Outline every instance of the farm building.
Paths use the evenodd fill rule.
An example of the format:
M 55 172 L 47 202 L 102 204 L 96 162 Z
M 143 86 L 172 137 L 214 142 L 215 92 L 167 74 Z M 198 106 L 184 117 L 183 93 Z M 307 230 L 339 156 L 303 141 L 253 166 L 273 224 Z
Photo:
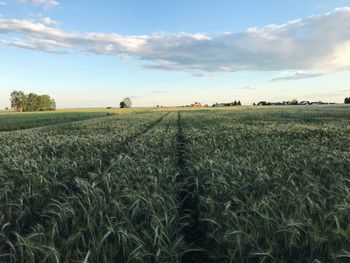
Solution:
M 202 103 L 198 102 L 196 102 L 192 105 L 195 107 L 202 107 Z

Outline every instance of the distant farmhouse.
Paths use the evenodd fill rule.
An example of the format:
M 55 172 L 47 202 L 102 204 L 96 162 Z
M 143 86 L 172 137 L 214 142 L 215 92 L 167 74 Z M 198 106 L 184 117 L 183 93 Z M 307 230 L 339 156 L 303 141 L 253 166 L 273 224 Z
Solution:
M 203 104 L 200 102 L 194 102 L 196 103 L 184 106 L 185 107 L 198 107 L 196 108 L 200 107 L 203 107 Z

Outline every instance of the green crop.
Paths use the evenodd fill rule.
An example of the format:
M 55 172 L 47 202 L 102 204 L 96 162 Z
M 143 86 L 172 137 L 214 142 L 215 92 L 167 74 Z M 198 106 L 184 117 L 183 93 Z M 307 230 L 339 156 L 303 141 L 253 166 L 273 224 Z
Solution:
M 207 231 L 209 255 L 219 262 L 341 262 L 342 257 L 347 263 L 350 246 L 350 209 L 350 183 L 349 179 L 350 157 L 350 116 L 347 112 L 267 111 L 265 112 L 240 112 L 184 114 L 186 133 L 189 143 L 187 147 L 190 154 L 189 173 L 198 177 L 201 191 L 199 195 L 200 219 Z
M 148 112 L 119 116 L 112 116 L 62 124 L 36 129 L 0 133 L 0 262 L 204 262 L 348 262 L 350 251 L 350 113 L 346 110 L 268 108 L 264 109 L 163 112 Z
M 101 117 L 105 117 L 113 114 L 114 113 L 98 112 L 82 112 L 51 112 L 29 113 L 0 113 L 0 131 L 8 131 L 19 130 L 50 125 L 60 124 L 62 123 L 71 122 Z

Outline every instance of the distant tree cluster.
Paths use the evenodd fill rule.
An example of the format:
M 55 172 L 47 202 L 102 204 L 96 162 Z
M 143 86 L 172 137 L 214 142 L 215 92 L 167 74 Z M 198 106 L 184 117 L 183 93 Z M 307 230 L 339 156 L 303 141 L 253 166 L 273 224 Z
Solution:
M 292 101 L 275 102 L 261 101 L 257 103 L 253 103 L 254 106 L 258 105 L 259 106 L 276 106 L 293 105 L 302 105 L 306 106 L 311 105 L 321 105 L 332 104 L 336 104 L 331 102 L 315 101 L 299 101 L 295 99 L 291 100 Z M 345 101 L 348 99 L 349 102 L 347 103 L 350 103 L 350 96 L 349 98 L 344 99 L 346 100 Z
M 298 105 L 299 104 L 298 100 L 294 99 L 292 100 L 287 102 L 287 105 Z
M 14 110 L 15 111 L 20 112 L 41 111 L 54 111 L 56 108 L 56 104 L 54 100 L 48 95 L 40 95 L 33 93 L 25 94 L 24 92 L 20 91 L 13 91 L 10 96 L 11 106 Z
M 129 98 L 124 98 L 123 101 L 120 102 L 120 108 L 131 108 L 132 104 L 131 99 Z
M 300 102 L 299 104 L 298 100 L 294 99 L 290 101 L 276 102 L 261 101 L 256 104 L 257 103 L 252 104 L 255 106 L 256 105 L 261 106 L 282 105 L 300 105 L 304 103 L 305 102 Z
M 350 104 L 350 97 L 346 97 L 348 98 L 345 98 L 344 103 L 346 104 Z
M 258 102 L 257 104 L 255 103 L 253 103 L 254 106 L 258 105 L 259 106 L 268 106 L 272 105 L 272 103 L 267 101 L 262 101 Z
M 219 103 L 217 102 L 212 105 L 212 107 L 226 107 L 237 106 L 241 106 L 242 104 L 240 100 L 237 101 L 236 99 L 234 102 L 226 103 Z

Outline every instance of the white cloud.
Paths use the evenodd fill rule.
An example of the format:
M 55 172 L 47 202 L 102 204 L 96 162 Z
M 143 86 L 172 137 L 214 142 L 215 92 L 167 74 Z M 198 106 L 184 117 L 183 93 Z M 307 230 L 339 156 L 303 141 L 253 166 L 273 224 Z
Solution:
M 51 9 L 57 7 L 59 4 L 60 3 L 56 0 L 20 0 L 21 3 L 27 4 L 40 5 L 47 9 Z
M 48 25 L 53 25 L 57 24 L 57 22 L 48 17 L 45 17 L 41 19 L 40 22 L 45 25 L 50 26 Z
M 332 13 L 294 20 L 280 25 L 269 25 L 258 28 L 251 28 L 241 33 L 225 33 L 214 36 L 199 33 L 195 34 L 179 33 L 175 34 L 159 33 L 148 35 L 126 36 L 116 34 L 92 33 L 69 33 L 53 26 L 49 19 L 45 21 L 37 22 L 26 20 L 12 20 L 0 19 L 0 34 L 6 34 L 20 36 L 21 38 L 14 41 L 7 40 L 4 44 L 39 50 L 46 52 L 62 52 L 77 51 L 108 55 L 117 55 L 121 57 L 132 57 L 140 59 L 142 67 L 156 69 L 190 72 L 195 75 L 201 76 L 216 73 L 223 73 L 241 71 L 290 71 L 292 75 L 277 79 L 298 79 L 308 77 L 314 77 L 350 68 L 350 8 L 338 8 Z

